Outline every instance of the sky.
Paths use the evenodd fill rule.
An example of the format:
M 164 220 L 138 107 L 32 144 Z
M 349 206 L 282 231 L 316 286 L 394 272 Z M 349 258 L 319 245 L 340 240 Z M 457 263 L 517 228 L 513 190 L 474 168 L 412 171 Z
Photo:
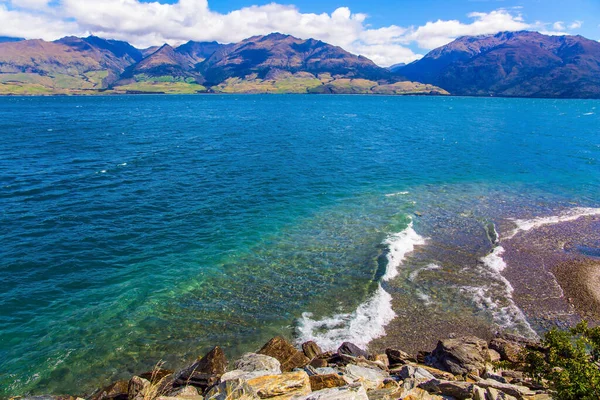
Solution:
M 315 38 L 367 57 L 382 66 L 411 62 L 422 57 L 431 50 L 448 43 L 460 36 L 493 34 L 502 31 L 530 30 L 553 35 L 581 35 L 594 40 L 600 40 L 600 0 L 356 0 L 158 0 L 0 0 L 0 36 L 23 37 L 29 39 L 55 40 L 68 35 L 85 36 L 92 34 L 109 39 L 125 40 L 140 48 L 165 44 L 178 45 L 189 40 L 228 43 L 237 42 L 251 36 L 279 32 L 304 39 Z

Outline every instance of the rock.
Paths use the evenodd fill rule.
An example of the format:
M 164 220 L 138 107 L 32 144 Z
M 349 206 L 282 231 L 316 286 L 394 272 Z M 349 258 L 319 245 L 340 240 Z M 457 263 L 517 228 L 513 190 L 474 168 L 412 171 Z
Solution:
M 302 344 L 302 349 L 304 353 L 304 354 L 308 359 L 312 360 L 323 353 L 320 347 L 313 341 L 309 341 Z
M 220 377 L 220 382 L 224 382 L 232 380 L 240 380 L 245 381 L 267 375 L 272 375 L 272 373 L 265 371 L 259 371 L 249 372 L 241 370 L 232 370 L 234 371 L 229 371 L 224 374 Z
M 102 389 L 97 393 L 92 396 L 92 400 L 128 400 L 129 386 L 129 381 L 122 380 L 113 383 L 110 385 Z
M 389 366 L 390 365 L 388 357 L 386 354 L 379 354 L 374 356 L 373 362 L 381 364 L 384 368 L 385 369 L 387 369 Z
M 369 400 L 390 400 L 399 399 L 403 394 L 402 388 L 396 387 L 398 388 L 387 388 L 369 391 L 367 394 Z
M 140 374 L 139 376 L 144 379 L 148 380 L 152 383 L 161 382 L 159 381 L 164 380 L 168 377 L 174 373 L 174 371 L 165 369 L 157 368 L 157 369 Z
M 488 388 L 486 391 L 485 400 L 516 400 L 516 398 L 505 393 L 492 388 Z
M 502 377 L 504 378 L 507 383 L 511 383 L 515 381 L 523 381 L 525 378 L 524 373 L 520 371 L 507 370 L 503 370 L 501 373 Z
M 406 364 L 410 362 L 417 362 L 416 358 L 412 357 L 407 353 L 401 350 L 388 348 L 385 351 L 389 361 L 389 365 L 397 365 L 401 364 L 402 365 Z
M 430 394 L 430 393 L 424 390 L 419 388 L 415 388 L 407 392 L 402 393 L 401 399 L 406 400 L 446 400 L 442 397 L 434 394 Z
M 272 375 L 264 376 L 252 379 L 246 382 L 257 394 L 262 399 L 267 399 L 271 398 L 285 400 L 293 397 L 297 397 L 311 393 L 311 386 L 309 376 L 303 371 L 297 372 L 289 372 L 278 375 Z
M 204 356 L 189 367 L 179 372 L 175 380 L 174 385 L 176 387 L 190 385 L 198 387 L 203 390 L 217 383 L 221 377 L 225 372 L 227 364 L 227 360 L 223 351 L 219 346 L 215 347 Z
M 318 358 L 314 358 L 310 363 L 310 367 L 311 366 L 315 368 L 320 368 L 327 367 L 328 363 L 327 360 Z
M 434 379 L 420 384 L 419 388 L 423 389 L 431 393 L 455 398 L 461 400 L 472 398 L 473 389 L 474 385 L 472 383 L 456 381 L 447 381 Z
M 368 358 L 368 354 L 365 350 L 361 349 L 357 346 L 349 342 L 344 342 L 338 349 L 338 354 L 343 355 L 354 357 L 363 357 L 366 359 Z
M 471 373 L 475 375 L 479 375 L 485 372 L 486 364 L 489 360 L 488 349 L 486 341 L 475 337 L 464 337 L 462 338 L 441 340 L 438 344 L 436 348 L 427 359 L 427 364 L 437 368 L 451 372 L 456 375 L 462 375 Z
M 143 400 L 148 393 L 147 392 L 151 384 L 149 380 L 136 376 L 135 376 L 129 381 L 128 388 L 128 400 Z
M 487 371 L 482 375 L 482 378 L 487 379 L 492 379 L 499 382 L 504 383 L 510 383 L 508 382 L 507 382 L 506 378 L 501 375 L 495 373 L 489 370 L 485 370 Z
M 294 369 L 303 367 L 309 363 L 310 361 L 303 353 L 299 351 L 282 337 L 275 337 L 266 344 L 263 347 L 258 353 L 272 357 L 276 359 L 281 363 L 281 371 L 288 372 Z
M 315 371 L 317 374 L 322 375 L 333 374 L 337 374 L 338 372 L 337 370 L 331 367 L 324 367 L 320 368 L 316 368 Z
M 253 400 L 260 399 L 257 394 L 246 382 L 239 380 L 229 380 L 221 383 L 217 386 L 214 386 L 206 393 L 205 400 Z
M 384 380 L 390 375 L 378 369 L 368 368 L 350 364 L 345 367 L 345 372 L 347 377 L 356 382 L 363 384 L 366 390 L 372 390 L 382 388 Z
M 487 400 L 486 397 L 486 391 L 483 389 L 479 387 L 475 386 L 473 389 L 473 400 Z
M 186 386 L 182 388 L 174 395 L 177 397 L 190 397 L 197 396 L 199 395 L 198 391 L 195 387 L 191 386 Z
M 339 387 L 347 385 L 347 382 L 339 375 L 335 373 L 330 374 L 309 376 L 309 379 L 311 388 L 313 392 L 318 391 L 323 389 Z
M 489 345 L 490 349 L 494 350 L 500 354 L 502 360 L 508 361 L 514 363 L 522 363 L 524 359 L 523 355 L 524 347 L 519 344 L 518 343 L 499 338 L 496 338 L 491 341 Z
M 431 353 L 429 352 L 423 351 L 419 351 L 417 354 L 416 359 L 418 363 L 423 364 L 426 362 L 427 357 L 429 357 Z
M 362 385 L 358 384 L 359 385 L 349 385 L 344 387 L 325 389 L 305 396 L 293 400 L 369 400 L 367 393 L 365 389 Z
M 498 382 L 494 380 L 490 379 L 485 379 L 477 382 L 477 386 L 487 389 L 490 388 L 498 390 L 505 393 L 518 399 L 522 399 L 526 396 L 532 396 L 536 394 L 528 388 L 524 386 L 515 385 L 504 383 Z
M 403 379 L 407 379 L 409 378 L 419 380 L 430 380 L 436 378 L 431 373 L 424 369 L 410 365 L 404 365 L 396 374 Z
M 281 374 L 281 365 L 279 361 L 275 358 L 267 355 L 261 354 L 251 353 L 247 353 L 238 360 L 234 364 L 235 369 L 240 370 L 247 372 L 265 371 L 274 374 Z
M 488 349 L 488 356 L 489 360 L 493 363 L 501 361 L 502 357 L 501 356 L 497 351 L 492 349 Z
M 346 365 L 350 364 L 355 365 L 371 368 L 380 369 L 387 372 L 387 367 L 381 362 L 368 360 L 363 357 L 354 357 L 341 354 L 343 355 L 339 355 L 339 359 L 337 364 L 342 365 Z

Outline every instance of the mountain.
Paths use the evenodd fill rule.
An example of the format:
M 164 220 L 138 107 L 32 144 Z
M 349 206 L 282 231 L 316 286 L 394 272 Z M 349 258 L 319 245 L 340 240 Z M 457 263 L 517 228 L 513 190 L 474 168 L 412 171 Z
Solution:
M 408 64 L 404 63 L 398 63 L 388 67 L 387 69 L 392 72 L 394 73 L 396 72 L 403 67 L 404 67 Z
M 31 93 L 35 94 L 58 93 L 77 91 L 96 90 L 107 87 L 110 83 L 116 81 L 125 68 L 133 63 L 139 62 L 142 58 L 141 52 L 125 42 L 107 40 L 92 36 L 87 38 L 68 37 L 52 42 L 47 42 L 40 40 L 27 40 L 15 42 L 0 43 L 0 94 L 11 93 Z
M 25 40 L 24 38 L 10 37 L 4 36 L 0 36 L 0 43 L 12 42 L 16 42 Z
M 276 33 L 264 36 L 256 36 L 234 44 L 224 45 L 214 42 L 188 42 L 178 47 L 168 45 L 140 50 L 125 42 L 91 36 L 86 38 L 68 37 L 52 42 L 29 40 L 0 44 L 0 94 L 83 94 L 106 93 L 193 93 L 204 92 L 227 93 L 341 93 L 414 94 L 448 94 L 438 87 L 410 82 L 401 82 L 393 73 L 376 65 L 369 59 L 349 53 L 341 48 L 313 39 L 304 40 Z
M 314 39 L 303 40 L 291 36 L 278 33 L 274 33 L 264 36 L 255 36 L 234 45 L 224 47 L 218 50 L 200 65 L 199 69 L 208 85 L 217 84 L 231 78 L 243 78 L 254 75 L 261 79 L 266 77 L 270 72 L 279 70 L 291 73 L 306 72 L 316 76 L 322 73 L 328 73 L 336 77 L 359 79 L 367 79 L 375 81 L 384 80 L 392 80 L 392 74 L 384 68 L 379 67 L 369 59 L 351 54 L 339 47 L 330 45 Z
M 471 37 L 462 37 L 447 45 L 434 50 L 421 59 L 397 70 L 398 73 L 408 79 L 440 86 L 455 95 L 533 97 L 580 98 L 600 98 L 600 43 L 578 36 L 548 36 L 535 32 L 503 32 L 495 35 Z

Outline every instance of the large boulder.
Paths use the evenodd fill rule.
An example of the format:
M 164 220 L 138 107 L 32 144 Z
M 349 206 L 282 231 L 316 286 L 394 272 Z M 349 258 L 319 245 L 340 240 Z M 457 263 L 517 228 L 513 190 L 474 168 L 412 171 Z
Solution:
M 397 375 L 403 379 L 408 379 L 408 378 L 427 381 L 428 380 L 435 379 L 435 376 L 428 371 L 422 368 L 416 366 L 408 365 L 404 365 L 398 372 L 397 370 Z
M 216 346 L 203 357 L 187 368 L 179 372 L 174 382 L 175 387 L 190 385 L 204 390 L 218 382 L 221 377 L 225 372 L 227 365 L 227 359 L 222 349 Z
M 344 368 L 346 377 L 347 377 L 356 383 L 360 383 L 364 386 L 366 390 L 371 390 L 378 389 L 382 388 L 384 383 L 385 379 L 389 377 L 389 374 L 379 369 L 369 368 L 351 364 L 349 364 Z
M 303 367 L 311 361 L 304 355 L 304 353 L 298 350 L 290 343 L 280 336 L 272 339 L 259 350 L 258 353 L 272 357 L 276 359 L 280 362 L 282 372 L 288 372 L 294 369 Z
M 464 337 L 456 339 L 448 339 L 440 341 L 435 349 L 426 359 L 427 364 L 440 369 L 448 371 L 456 375 L 461 375 L 472 374 L 478 376 L 485 372 L 486 364 L 490 361 L 489 356 L 487 342 L 476 337 Z
M 518 399 L 523 399 L 523 398 L 535 395 L 535 393 L 528 388 L 524 386 L 515 385 L 511 384 L 503 383 L 490 379 L 486 379 L 477 382 L 476 385 L 482 388 L 487 389 L 491 388 L 504 393 L 508 395 L 512 396 Z
M 350 385 L 338 388 L 333 388 L 321 390 L 317 392 L 314 392 L 306 396 L 298 398 L 294 400 L 369 400 L 367 393 L 365 389 L 362 385 L 359 384 L 355 385 Z
M 274 374 L 281 374 L 281 365 L 279 361 L 275 358 L 267 355 L 261 354 L 251 353 L 247 353 L 234 363 L 235 370 L 236 369 L 248 372 L 263 371 L 271 372 L 269 373 Z

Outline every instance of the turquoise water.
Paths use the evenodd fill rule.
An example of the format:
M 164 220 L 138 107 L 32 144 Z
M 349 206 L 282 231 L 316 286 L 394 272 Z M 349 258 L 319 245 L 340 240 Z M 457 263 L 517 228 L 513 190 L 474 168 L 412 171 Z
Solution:
M 482 309 L 460 282 L 464 266 L 493 250 L 482 226 L 491 221 L 501 229 L 508 219 L 552 215 L 570 207 L 600 207 L 600 101 L 356 96 L 122 96 L 114 97 L 0 97 L 0 396 L 34 393 L 87 393 L 113 379 L 149 369 L 161 359 L 174 369 L 217 343 L 233 355 L 255 348 L 271 336 L 282 333 L 299 340 L 307 336 L 331 340 L 326 331 L 340 330 L 338 337 L 346 337 L 359 307 L 377 294 L 388 263 L 390 236 L 411 228 L 429 243 L 399 266 L 399 277 L 382 281 L 383 289 L 396 299 L 413 300 L 441 315 L 472 315 L 495 329 L 499 324 L 518 331 L 528 328 L 518 321 L 504 321 L 489 307 Z M 420 281 L 401 275 L 434 263 L 442 268 L 425 270 Z M 498 304 L 508 301 L 498 289 Z M 469 277 L 471 287 L 478 276 L 475 271 Z

